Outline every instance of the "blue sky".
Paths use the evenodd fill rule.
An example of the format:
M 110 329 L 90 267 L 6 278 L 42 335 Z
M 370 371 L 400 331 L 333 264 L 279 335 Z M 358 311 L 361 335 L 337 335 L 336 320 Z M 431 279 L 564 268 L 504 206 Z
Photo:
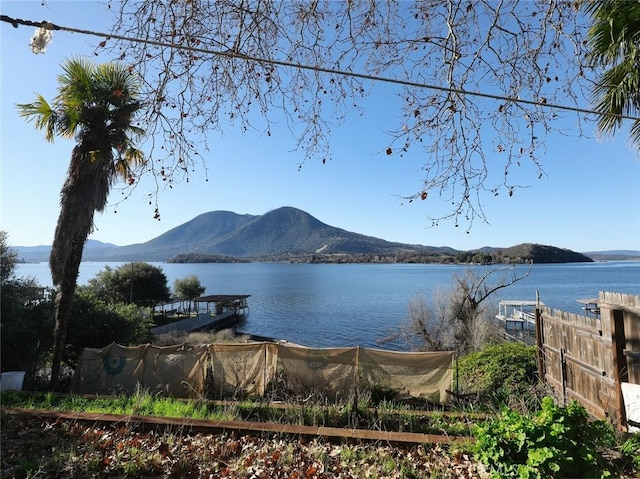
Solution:
M 154 220 L 147 194 L 155 188 L 152 179 L 143 180 L 131 196 L 124 201 L 120 191 L 113 189 L 108 210 L 95 216 L 96 230 L 90 238 L 119 245 L 145 242 L 207 211 L 223 210 L 259 215 L 284 205 L 302 209 L 329 225 L 392 241 L 437 246 L 449 246 L 463 250 L 490 246 L 505 247 L 529 241 L 582 251 L 621 249 L 640 249 L 640 163 L 623 133 L 607 141 L 552 134 L 547 138 L 546 153 L 541 159 L 547 175 L 540 179 L 525 167 L 517 172 L 519 183 L 529 185 L 512 196 L 483 197 L 483 206 L 489 224 L 476 221 L 469 232 L 449 221 L 432 228 L 428 217 L 438 215 L 448 204 L 433 194 L 425 201 L 408 203 L 400 199 L 420 189 L 423 158 L 418 149 L 402 158 L 386 155 L 386 132 L 395 128 L 399 106 L 393 86 L 377 86 L 364 106 L 364 115 L 354 114 L 331 137 L 333 158 L 325 164 L 310 160 L 299 169 L 303 154 L 294 151 L 295 141 L 286 128 L 275 128 L 271 137 L 255 133 L 241 134 L 238 128 L 210 136 L 211 152 L 205 153 L 208 174 L 198 169 L 189 180 L 159 193 L 160 221 Z M 57 31 L 45 54 L 34 55 L 28 46 L 35 29 L 22 26 L 16 29 L 4 22 L 0 23 L 1 72 L 0 81 L 1 121 L 1 159 L 0 228 L 8 232 L 11 246 L 51 244 L 59 211 L 59 192 L 65 177 L 73 142 L 57 139 L 53 145 L 45 141 L 43 134 L 19 116 L 14 104 L 31 102 L 39 92 L 49 99 L 55 97 L 59 65 L 70 56 L 85 55 L 98 62 L 92 51 L 99 38 Z M 46 20 L 69 27 L 107 31 L 110 20 L 99 3 L 54 1 L 1 1 L 1 14 L 35 21 Z

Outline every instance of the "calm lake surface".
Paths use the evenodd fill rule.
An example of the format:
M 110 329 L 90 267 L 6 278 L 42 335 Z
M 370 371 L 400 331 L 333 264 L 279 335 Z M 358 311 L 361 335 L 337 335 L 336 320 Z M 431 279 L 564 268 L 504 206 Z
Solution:
M 439 291 L 446 292 L 453 288 L 455 276 L 462 277 L 468 269 L 481 276 L 492 268 L 482 266 L 386 264 L 291 264 L 269 263 L 215 264 L 184 264 L 152 263 L 162 268 L 171 288 L 176 279 L 195 275 L 206 288 L 205 294 L 249 294 L 249 312 L 240 328 L 243 332 L 282 339 L 312 347 L 341 347 L 352 346 L 381 347 L 376 342 L 395 332 L 399 324 L 406 321 L 409 301 L 417 295 L 423 295 L 429 303 Z M 594 263 L 550 264 L 533 265 L 528 277 L 499 292 L 491 302 L 496 308 L 498 299 L 535 300 L 537 290 L 542 302 L 555 309 L 577 313 L 582 311 L 577 299 L 597 297 L 599 291 L 605 291 L 640 295 L 640 262 L 600 262 Z M 33 277 L 44 286 L 52 286 L 47 263 L 17 265 L 17 275 Z M 107 266 L 118 267 L 119 263 L 83 262 L 77 283 L 84 284 Z M 495 285 L 503 275 L 507 279 L 514 273 L 509 270 L 493 275 Z M 391 349 L 404 350 L 403 343 L 391 342 L 382 346 Z M 528 266 L 516 266 L 515 273 L 521 275 L 527 271 Z

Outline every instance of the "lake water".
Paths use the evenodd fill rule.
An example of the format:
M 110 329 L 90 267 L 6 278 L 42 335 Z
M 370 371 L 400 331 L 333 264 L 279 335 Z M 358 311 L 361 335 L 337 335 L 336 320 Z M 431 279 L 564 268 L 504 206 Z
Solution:
M 176 279 L 195 275 L 206 288 L 205 294 L 249 294 L 249 312 L 240 330 L 247 333 L 277 338 L 313 347 L 340 347 L 353 346 L 380 347 L 376 342 L 398 330 L 398 325 L 406 321 L 409 301 L 417 295 L 423 295 L 429 303 L 438 291 L 446 292 L 454 286 L 454 276 L 462 277 L 468 269 L 481 276 L 492 268 L 482 266 L 391 264 L 292 264 L 270 263 L 210 264 L 184 264 L 152 263 L 162 268 L 171 288 Z M 577 299 L 597 297 L 599 291 L 605 291 L 640 295 L 640 262 L 599 262 L 593 263 L 549 264 L 534 265 L 526 278 L 499 292 L 491 302 L 494 306 L 501 299 L 535 300 L 537 290 L 542 302 L 555 309 L 578 313 L 582 311 Z M 18 264 L 17 275 L 33 277 L 44 286 L 52 285 L 47 263 Z M 118 267 L 121 263 L 83 262 L 77 283 L 84 284 L 107 266 Z M 503 276 L 508 279 L 513 272 L 507 270 L 494 275 L 493 285 Z M 391 349 L 403 349 L 402 343 L 392 342 L 384 346 Z M 521 275 L 527 271 L 528 266 L 517 266 L 514 273 Z

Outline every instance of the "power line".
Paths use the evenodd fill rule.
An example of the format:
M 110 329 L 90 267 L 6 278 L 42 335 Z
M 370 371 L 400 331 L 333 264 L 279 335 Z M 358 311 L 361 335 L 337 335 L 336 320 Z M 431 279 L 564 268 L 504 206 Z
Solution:
M 361 73 L 345 71 L 323 67 L 307 65 L 279 60 L 267 59 L 244 54 L 229 50 L 225 51 L 219 51 L 152 40 L 136 38 L 57 25 L 46 21 L 39 22 L 13 18 L 6 15 L 0 15 L 0 20 L 9 23 L 16 29 L 20 25 L 39 27 L 50 30 L 55 30 L 94 36 L 102 38 L 120 40 L 188 51 L 239 59 L 264 64 L 288 67 L 362 79 L 367 80 L 439 91 L 503 101 L 547 108 L 601 116 L 609 116 L 622 119 L 640 121 L 640 117 L 621 114 L 604 113 L 585 108 L 549 103 L 545 100 L 539 101 L 523 99 L 488 93 L 470 91 L 458 88 L 440 86 Z

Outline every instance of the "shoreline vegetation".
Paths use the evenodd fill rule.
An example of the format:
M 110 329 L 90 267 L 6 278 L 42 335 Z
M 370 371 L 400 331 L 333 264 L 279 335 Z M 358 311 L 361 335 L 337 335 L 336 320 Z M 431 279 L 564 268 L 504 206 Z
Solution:
M 480 252 L 474 251 L 450 253 L 439 251 L 401 251 L 385 253 L 286 253 L 250 258 L 241 258 L 230 256 L 196 253 L 181 254 L 169 259 L 166 263 L 239 263 L 262 262 L 280 262 L 310 264 L 374 263 L 429 264 L 480 264 L 484 265 L 499 264 L 558 263 L 583 262 L 594 262 L 594 260 L 586 255 L 569 250 L 554 247 L 535 244 L 524 244 L 502 249 L 489 249 Z

